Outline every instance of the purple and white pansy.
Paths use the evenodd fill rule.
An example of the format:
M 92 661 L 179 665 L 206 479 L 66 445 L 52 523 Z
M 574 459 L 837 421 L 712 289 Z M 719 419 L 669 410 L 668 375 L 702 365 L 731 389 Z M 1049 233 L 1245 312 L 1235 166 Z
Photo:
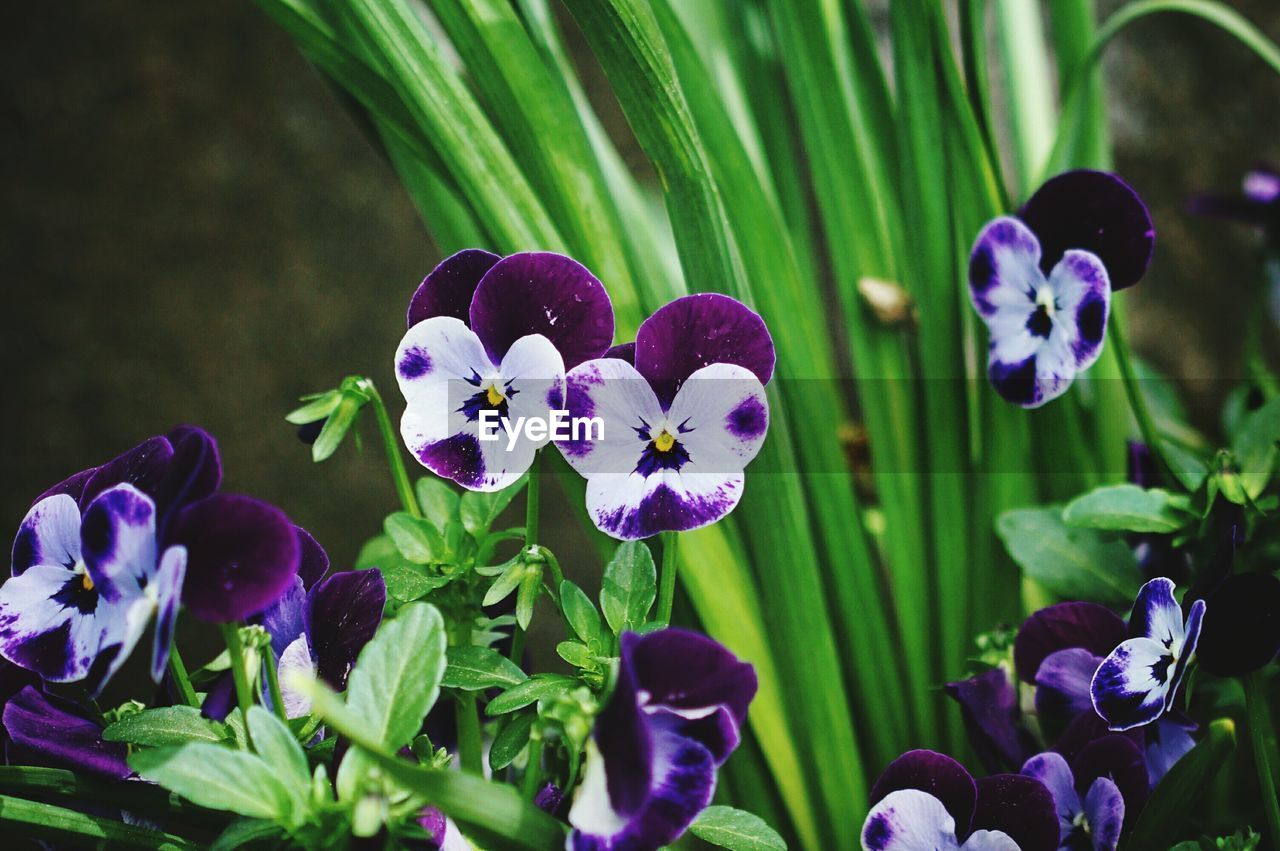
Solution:
M 568 373 L 567 404 L 570 419 L 583 421 L 599 418 L 602 431 L 556 443 L 572 467 L 587 479 L 587 509 L 597 527 L 615 538 L 632 541 L 666 531 L 685 531 L 711 524 L 729 513 L 742 498 L 745 467 L 761 449 L 768 426 L 768 405 L 764 388 L 773 375 L 775 356 L 772 340 L 762 319 L 740 302 L 722 295 L 702 294 L 681 298 L 659 309 L 640 326 L 634 347 L 616 346 L 607 356 L 580 364 Z
M 597 720 L 582 782 L 567 817 L 573 829 L 565 847 L 571 851 L 653 851 L 676 840 L 711 802 L 718 768 L 736 748 L 749 705 L 758 687 L 754 669 L 707 636 L 671 628 L 647 634 L 624 633 L 621 640 L 621 655 L 615 690 Z
M 1091 366 L 1101 354 L 1113 291 L 1135 284 L 1145 272 L 1155 240 L 1147 209 L 1133 190 L 1113 175 L 1090 171 L 1072 171 L 1045 183 L 1020 212 L 1020 217 L 1003 216 L 988 223 L 977 238 L 968 263 L 971 301 L 990 331 L 988 376 L 997 392 L 1008 401 L 1026 408 L 1036 408 L 1065 393 L 1076 375 Z
M 1120 643 L 1104 660 L 1091 680 L 1091 697 L 1094 708 L 1112 730 L 1124 731 L 1151 724 L 1171 709 L 1197 646 L 1206 607 L 1204 600 L 1192 602 L 1184 622 L 1183 610 L 1174 596 L 1174 582 L 1160 576 L 1146 583 L 1139 592 L 1129 620 L 1129 638 Z
M 604 354 L 612 341 L 614 322 L 611 302 L 603 286 L 584 266 L 563 255 L 540 252 L 521 253 L 502 258 L 484 251 L 466 250 L 448 257 L 428 275 L 413 296 L 408 313 L 409 328 L 396 353 L 396 375 L 407 405 L 401 424 L 402 438 L 422 466 L 471 490 L 496 491 L 513 484 L 531 465 L 537 451 L 550 440 L 549 434 L 530 434 L 519 426 L 521 419 L 552 421 L 552 412 L 563 408 L 565 370 Z
M 1051 792 L 1059 822 L 1059 848 L 1068 851 L 1087 849 L 1094 851 L 1113 851 L 1118 846 L 1125 819 L 1125 801 L 1118 786 L 1111 778 L 1103 776 L 1094 778 L 1083 794 L 1078 789 L 1076 779 L 1066 759 L 1060 753 L 1046 752 L 1034 756 L 1025 763 L 1021 773 L 1039 781 Z

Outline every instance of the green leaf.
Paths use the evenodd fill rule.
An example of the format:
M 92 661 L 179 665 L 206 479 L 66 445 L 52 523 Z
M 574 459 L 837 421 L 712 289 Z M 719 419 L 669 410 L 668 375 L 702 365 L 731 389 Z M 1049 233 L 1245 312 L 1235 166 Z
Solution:
M 601 593 L 601 607 L 608 624 L 616 635 L 628 630 L 635 630 L 646 621 L 657 594 L 657 578 L 655 562 L 648 547 L 643 541 L 631 541 L 620 545 L 605 569 Z
M 203 807 L 232 812 L 249 817 L 291 823 L 295 814 L 293 795 L 278 776 L 278 770 L 254 754 L 208 743 L 195 743 L 176 748 L 141 749 L 129 757 L 129 765 L 142 776 Z
M 176 746 L 198 741 L 217 743 L 228 739 L 231 735 L 225 725 L 203 717 L 199 709 L 188 706 L 172 706 L 147 710 L 124 718 L 110 725 L 103 733 L 103 740 L 152 747 Z
M 433 477 L 423 477 L 418 480 L 415 487 L 418 502 L 425 518 L 434 524 L 437 530 L 444 534 L 448 526 L 458 518 L 460 499 L 459 494 L 444 480 Z
M 586 644 L 576 641 L 561 641 L 556 648 L 557 654 L 568 663 L 580 668 L 585 668 L 593 665 L 593 655 Z
M 537 718 L 536 711 L 510 716 L 494 738 L 489 754 L 490 769 L 496 772 L 506 767 L 515 759 L 528 743 L 532 727 Z
M 388 568 L 381 569 L 389 596 L 400 602 L 411 602 L 419 599 L 436 589 L 448 584 L 449 578 L 444 576 L 427 574 L 424 567 L 402 561 Z
M 521 629 L 528 629 L 532 619 L 535 603 L 542 586 L 542 573 L 541 566 L 528 566 L 521 580 L 517 595 L 516 616 L 517 622 Z
M 1061 507 L 1049 506 L 1008 511 L 997 517 L 996 528 L 1010 555 L 1026 574 L 1059 597 L 1119 605 L 1131 603 L 1144 578 L 1130 548 L 1121 540 L 1105 538 L 1099 531 L 1067 527 L 1063 521 Z
M 498 687 L 506 688 L 522 682 L 528 678 L 515 663 L 491 648 L 475 646 L 457 646 L 448 648 L 446 666 L 442 686 L 472 691 Z
M 787 845 L 780 835 L 754 814 L 726 806 L 715 805 L 705 809 L 688 829 L 698 838 L 713 845 L 736 851 L 786 851 Z
M 527 484 L 527 474 L 507 488 L 496 492 L 467 491 L 461 496 L 460 515 L 464 526 L 471 535 L 478 539 L 484 536 L 498 517 Z
M 535 674 L 534 676 L 498 695 L 486 706 L 486 714 L 493 716 L 500 715 L 520 709 L 542 699 L 577 687 L 578 682 L 575 678 L 556 674 Z
M 327 418 L 338 405 L 343 395 L 337 389 L 327 391 L 311 399 L 304 405 L 290 412 L 285 418 L 287 422 L 296 425 L 302 425 L 312 423 Z
M 1199 490 L 1209 472 L 1209 464 L 1201 454 L 1174 441 L 1165 440 L 1163 444 L 1164 456 L 1174 475 L 1187 491 L 1193 493 Z
M 402 556 L 411 563 L 424 564 L 438 563 L 446 560 L 446 547 L 443 537 L 429 521 L 414 517 L 406 512 L 397 512 L 388 516 L 384 522 L 384 530 Z
M 1183 528 L 1194 518 L 1187 512 L 1186 498 L 1179 498 L 1162 489 L 1146 489 L 1133 484 L 1120 484 L 1098 488 L 1073 500 L 1063 510 L 1063 520 L 1068 526 L 1104 530 L 1161 533 L 1171 533 Z
M 1243 419 L 1233 447 L 1238 464 L 1243 485 L 1251 498 L 1255 498 L 1260 494 L 1270 479 L 1280 453 L 1277 443 L 1280 439 L 1280 398 L 1272 400 L 1259 409 L 1247 415 Z
M 277 776 L 284 782 L 294 798 L 296 810 L 304 810 L 310 791 L 311 779 L 306 756 L 289 728 L 272 713 L 260 706 L 251 706 L 247 715 L 253 746 L 258 755 L 277 772 Z
M 490 606 L 504 599 L 520 586 L 528 570 L 527 566 L 521 560 L 517 559 L 509 563 L 489 588 L 482 601 L 483 605 Z M 483 575 L 485 571 L 479 571 Z
M 584 591 L 570 580 L 563 580 L 560 587 L 560 601 L 564 616 L 578 637 L 584 642 L 589 643 L 602 637 L 602 625 L 599 613 Z
M 1219 719 L 1210 724 L 1206 736 L 1174 765 L 1156 787 L 1138 819 L 1126 848 L 1130 851 L 1163 851 L 1183 836 L 1194 804 L 1211 785 L 1235 747 L 1235 725 L 1230 719 Z
M 364 400 L 352 394 L 342 394 L 341 399 L 326 420 L 312 448 L 313 461 L 319 463 L 331 457 L 356 421 Z
M 210 851 L 230 851 L 254 846 L 258 843 L 266 844 L 270 840 L 279 840 L 283 831 L 281 827 L 272 822 L 253 819 L 238 819 L 226 827 L 210 847 Z

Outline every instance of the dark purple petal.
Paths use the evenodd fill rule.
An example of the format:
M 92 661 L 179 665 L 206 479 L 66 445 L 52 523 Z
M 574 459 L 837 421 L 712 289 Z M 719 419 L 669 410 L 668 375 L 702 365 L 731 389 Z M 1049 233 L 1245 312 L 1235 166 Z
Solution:
M 280 510 L 256 499 L 239 495 L 217 494 L 187 507 L 176 516 L 171 532 L 171 541 L 187 547 L 189 556 L 183 602 L 196 617 L 207 621 L 224 622 L 244 619 L 266 609 L 288 590 L 297 574 L 299 565 L 299 547 L 295 527 Z
M 1021 765 L 1034 749 L 1031 734 L 1019 723 L 1020 715 L 1015 686 L 1003 668 L 996 667 L 963 681 L 947 683 L 946 693 L 959 703 L 970 740 L 987 770 L 996 771 Z
M 444 842 L 448 825 L 446 818 L 442 811 L 434 807 L 426 807 L 421 810 L 417 819 L 418 824 L 428 835 L 427 849 L 431 851 L 439 851 Z
M 1036 676 L 1037 686 L 1035 700 L 1037 714 L 1041 716 L 1053 716 L 1065 722 L 1079 713 L 1092 709 L 1090 690 L 1092 679 L 1104 659 L 1082 648 L 1068 648 L 1051 654 L 1042 661 Z
M 295 527 L 298 537 L 300 556 L 298 575 L 302 580 L 305 587 L 309 589 L 325 576 L 330 567 L 330 561 L 327 553 L 311 534 L 300 526 Z
M 336 573 L 313 588 L 308 596 L 309 600 L 307 630 L 320 678 L 339 692 L 345 688 L 348 674 L 362 649 L 372 638 L 381 622 L 386 601 L 386 586 L 381 572 L 375 569 Z
M 1271 662 L 1280 651 L 1280 578 L 1267 573 L 1243 573 L 1228 577 L 1208 600 L 1197 652 L 1199 663 L 1207 671 L 1218 676 L 1239 676 L 1261 668 Z
M 636 343 L 632 342 L 620 344 L 611 347 L 604 353 L 603 357 L 622 360 L 634 366 L 635 360 Z
M 1119 733 L 1115 733 L 1108 728 L 1105 721 L 1091 707 L 1088 711 L 1080 713 L 1067 726 L 1065 731 L 1055 741 L 1052 749 L 1060 753 L 1071 763 L 1087 746 L 1097 739 L 1110 735 L 1122 735 L 1127 737 L 1137 745 L 1145 741 L 1143 729 Z
M 464 249 L 444 259 L 426 277 L 412 296 L 407 315 L 407 326 L 411 327 L 424 320 L 438 316 L 449 316 L 467 323 L 474 294 L 481 279 L 501 258 L 497 255 L 480 249 Z
M 1054 800 L 1048 789 L 1038 780 L 1015 774 L 999 774 L 977 780 L 977 798 L 972 825 L 973 830 L 998 830 L 1012 838 L 1022 851 L 1058 851 L 1059 827 Z
M 1095 740 L 1088 745 L 1071 761 L 1077 791 L 1083 798 L 1098 777 L 1110 778 L 1119 789 L 1125 801 L 1125 818 L 1127 826 L 1131 826 L 1145 805 L 1149 797 L 1148 773 L 1145 759 L 1141 749 L 1127 735 L 1111 734 Z
M 549 781 L 535 794 L 534 805 L 545 812 L 555 815 L 560 808 L 564 800 L 563 791 L 554 783 Z
M 1092 846 L 1095 851 L 1112 851 L 1118 846 L 1126 815 L 1127 807 L 1122 794 L 1116 784 L 1107 778 L 1098 778 L 1090 788 L 1084 797 L 1084 812 L 1086 821 L 1089 826 L 1092 840 Z
M 1041 268 L 1047 275 L 1068 249 L 1082 249 L 1097 255 L 1106 267 L 1113 290 L 1120 290 L 1136 284 L 1145 274 L 1154 249 L 1155 231 L 1147 208 L 1135 191 L 1117 176 L 1100 171 L 1076 170 L 1053 177 L 1039 189 L 1021 210 L 1020 217 L 1037 236 L 1042 247 Z
M 147 495 L 154 494 L 166 477 L 174 456 L 174 448 L 167 438 L 158 436 L 149 439 L 96 469 L 86 482 L 79 499 L 82 510 L 102 492 L 118 484 L 132 484 Z
M 201 712 L 205 717 L 218 721 L 224 721 L 237 704 L 237 695 L 235 689 L 233 674 L 229 671 L 224 671 L 210 686 L 201 707 Z
M 744 304 L 724 295 L 704 293 L 679 298 L 662 307 L 642 323 L 637 333 L 635 353 L 635 368 L 650 382 L 664 407 L 670 404 L 682 383 L 697 370 L 714 363 L 736 364 L 750 370 L 765 385 L 773 375 L 776 358 L 773 341 L 762 318 Z
M 540 334 L 547 338 L 562 355 L 565 370 L 602 355 L 611 346 L 614 330 L 614 319 L 611 301 L 603 286 L 583 265 L 568 257 L 550 252 L 525 252 L 504 257 L 484 275 L 476 289 L 470 308 L 470 326 L 480 338 L 493 361 L 499 362 L 513 343 L 529 334 Z
M 81 714 L 80 710 L 67 702 L 47 697 L 32 686 L 28 686 L 6 704 L 3 713 L 3 723 L 11 741 L 11 747 L 17 756 L 16 762 L 31 763 L 69 769 L 87 774 L 110 779 L 124 779 L 133 773 L 126 763 L 127 747 L 124 743 L 107 743 L 102 740 L 102 727 Z
M 888 765 L 872 787 L 869 803 L 873 806 L 892 792 L 904 789 L 917 789 L 932 795 L 940 801 L 955 820 L 957 833 L 967 835 L 973 817 L 978 790 L 973 778 L 966 769 L 951 757 L 929 750 L 914 750 L 905 753 Z
M 45 491 L 34 501 L 33 505 L 51 496 L 62 494 L 69 495 L 79 503 L 85 486 L 91 477 L 96 473 L 98 468 L 94 467 L 76 473 Z
M 1124 622 L 1110 610 L 1098 604 L 1085 602 L 1065 602 L 1042 609 L 1030 616 L 1019 631 L 1014 648 L 1015 665 L 1019 678 L 1028 683 L 1034 683 L 1036 674 L 1042 661 L 1052 652 L 1073 647 L 1081 647 L 1103 658 L 1128 636 Z
M 184 425 L 174 429 L 167 437 L 173 449 L 173 455 L 163 477 L 152 494 L 162 518 L 161 527 L 167 526 L 167 518 L 186 505 L 214 494 L 222 483 L 222 469 L 218 445 L 212 436 L 199 427 Z
M 612 696 L 596 718 L 594 738 L 604 763 L 607 793 L 613 810 L 624 818 L 634 815 L 645 803 L 653 776 L 654 741 L 648 721 L 639 703 L 639 688 L 628 656 L 623 656 L 620 661 L 618 678 Z

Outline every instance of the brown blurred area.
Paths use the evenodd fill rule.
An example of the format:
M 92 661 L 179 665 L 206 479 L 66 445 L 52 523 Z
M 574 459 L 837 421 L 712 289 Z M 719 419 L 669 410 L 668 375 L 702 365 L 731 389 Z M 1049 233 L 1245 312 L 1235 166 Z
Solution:
M 348 447 L 317 468 L 282 419 L 299 394 L 333 385 L 350 371 L 371 374 L 397 409 L 390 365 L 408 295 L 437 258 L 405 193 L 324 83 L 249 0 L 192 3 L 66 1 L 46 4 L 6 4 L 0 12 L 0 162 L 4 171 L 0 237 L 0 349 L 4 354 L 5 442 L 0 464 L 0 530 L 14 528 L 33 497 L 58 479 L 182 421 L 203 424 L 222 442 L 227 488 L 273 500 L 316 534 L 343 564 L 396 503 L 371 427 L 363 454 Z M 1182 211 L 1187 195 L 1202 188 L 1236 191 L 1242 172 L 1258 159 L 1280 160 L 1280 79 L 1232 39 L 1202 23 L 1173 16 L 1142 22 L 1110 49 L 1106 60 L 1118 168 L 1152 204 L 1159 232 L 1156 267 L 1132 297 L 1136 343 L 1156 364 L 1183 380 L 1237 375 L 1245 293 L 1256 271 L 1250 233 L 1230 225 L 1193 220 Z M 1268 0 L 1231 3 L 1274 38 L 1280 38 L 1280 5 Z

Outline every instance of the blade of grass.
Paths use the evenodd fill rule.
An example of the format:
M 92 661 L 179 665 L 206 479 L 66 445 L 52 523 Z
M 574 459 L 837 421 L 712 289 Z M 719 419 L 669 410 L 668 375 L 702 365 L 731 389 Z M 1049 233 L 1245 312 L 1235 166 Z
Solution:
M 1052 82 L 1043 30 L 1040 0 L 996 0 L 994 5 L 997 36 L 999 43 L 1009 125 L 1007 129 L 1011 142 L 1010 175 L 1011 194 L 1017 196 L 1027 191 L 1048 157 L 1053 141 L 1056 119 Z

